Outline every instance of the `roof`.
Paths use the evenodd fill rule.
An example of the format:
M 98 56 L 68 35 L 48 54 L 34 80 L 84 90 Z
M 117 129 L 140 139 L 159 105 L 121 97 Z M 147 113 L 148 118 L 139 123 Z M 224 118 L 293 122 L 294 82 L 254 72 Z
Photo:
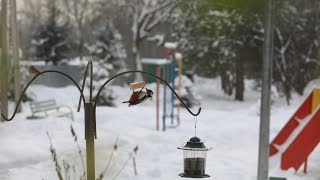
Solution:
M 170 64 L 171 62 L 171 60 L 169 60 L 162 58 L 142 58 L 142 63 L 145 64 L 161 65 Z

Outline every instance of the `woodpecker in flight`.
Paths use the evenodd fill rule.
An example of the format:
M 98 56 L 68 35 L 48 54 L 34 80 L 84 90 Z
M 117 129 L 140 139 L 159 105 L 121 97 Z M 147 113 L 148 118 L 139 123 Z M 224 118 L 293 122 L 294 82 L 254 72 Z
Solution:
M 129 106 L 130 108 L 130 106 L 139 104 L 143 102 L 149 98 L 151 98 L 153 94 L 153 91 L 146 88 L 145 87 L 146 91 L 141 91 L 144 89 L 142 89 L 139 91 L 133 92 L 129 100 L 130 101 L 125 101 L 122 103 L 129 103 L 128 107 Z

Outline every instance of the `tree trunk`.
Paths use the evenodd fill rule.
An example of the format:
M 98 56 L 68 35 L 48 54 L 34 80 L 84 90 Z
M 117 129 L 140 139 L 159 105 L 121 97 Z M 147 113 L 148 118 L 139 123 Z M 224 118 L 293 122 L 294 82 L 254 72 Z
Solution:
M 284 81 L 286 82 L 283 82 L 285 96 L 286 98 L 287 104 L 290 105 L 291 95 L 291 86 L 289 81 L 288 83 L 288 80 Z M 285 78 L 287 79 L 289 78 Z
M 140 70 L 141 71 L 143 70 L 142 65 L 140 54 L 140 44 L 137 39 L 136 42 L 132 43 L 134 44 L 133 49 L 133 58 L 135 62 L 134 63 L 136 70 Z M 138 81 L 142 81 L 143 79 L 142 75 L 141 73 L 137 73 L 136 72 L 134 81 L 136 82 Z
M 8 78 L 7 59 L 8 55 L 7 30 L 7 0 L 2 0 L 1 5 L 1 30 L 0 34 L 1 38 L 1 76 L 0 75 L 1 83 L 1 114 L 2 114 L 7 117 L 8 117 Z M 5 121 L 6 120 L 1 117 L 1 121 Z
M 237 58 L 236 67 L 236 82 L 235 86 L 236 90 L 235 95 L 235 100 L 242 101 L 244 100 L 244 70 L 243 63 L 241 55 L 240 54 L 240 58 L 238 60 Z
M 233 91 L 233 86 L 232 77 L 230 77 L 230 74 L 227 69 L 227 64 L 222 64 L 221 67 L 220 75 L 221 79 L 221 85 L 222 89 L 224 92 L 226 94 L 230 96 L 232 95 Z
M 307 84 L 310 80 L 311 79 L 306 79 L 305 74 L 304 76 L 304 72 L 300 72 L 302 71 L 298 72 L 298 74 L 295 79 L 295 83 L 293 85 L 295 90 L 299 95 L 303 95 L 304 90 Z
M 83 30 L 82 23 L 80 22 L 78 22 L 79 34 L 79 42 L 78 51 L 80 60 L 82 61 L 83 57 L 83 51 L 82 53 L 84 44 L 83 34 Z M 80 21 L 82 20 L 77 20 Z
M 18 52 L 18 37 L 17 26 L 16 7 L 16 0 L 11 0 L 11 23 L 12 31 L 11 29 L 12 34 L 12 38 L 13 54 L 13 65 L 14 83 L 14 99 L 16 103 L 17 103 L 21 94 L 21 90 L 20 73 L 19 50 Z M 17 112 L 21 112 L 21 108 L 19 106 Z
M 220 74 L 221 82 L 221 87 L 224 93 L 227 94 L 227 76 L 225 72 L 221 72 Z

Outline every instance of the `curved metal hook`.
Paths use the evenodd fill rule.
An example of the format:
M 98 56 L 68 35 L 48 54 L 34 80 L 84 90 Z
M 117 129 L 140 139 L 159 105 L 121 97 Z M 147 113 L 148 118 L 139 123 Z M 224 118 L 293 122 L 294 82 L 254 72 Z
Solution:
M 200 106 L 197 113 L 194 113 L 190 110 L 179 96 L 169 84 L 168 82 L 167 82 L 163 79 L 151 73 L 150 73 L 143 71 L 135 70 L 131 70 L 133 71 L 126 71 L 118 74 L 112 77 L 105 82 L 100 88 L 94 100 L 96 102 L 99 97 L 100 94 L 102 90 L 106 85 L 107 84 L 112 80 L 119 76 L 129 73 L 141 73 L 149 75 L 154 77 L 160 80 L 167 85 L 170 89 L 175 95 L 188 111 L 188 112 L 194 116 L 198 116 L 199 115 L 201 111 L 201 107 Z M 95 102 L 95 106 L 96 108 L 96 104 Z
M 17 112 L 19 106 L 21 102 L 22 98 L 25 93 L 27 89 L 36 78 L 43 74 L 48 73 L 56 73 L 66 76 L 68 78 L 76 85 L 80 92 L 81 92 L 81 90 L 79 86 L 75 80 L 73 78 L 66 74 L 62 72 L 54 70 L 48 70 L 46 71 L 40 72 L 37 74 L 30 80 L 21 93 L 20 97 L 15 108 L 13 115 L 9 118 L 5 117 L 2 113 L 1 116 L 7 121 L 11 121 L 15 116 Z M 83 95 L 82 93 L 80 99 L 82 96 L 82 98 L 85 103 L 85 100 Z
M 92 102 L 92 79 L 93 69 L 92 60 L 89 60 L 86 67 L 83 79 L 82 87 L 80 91 L 80 95 L 79 100 L 78 107 L 77 111 L 79 112 L 80 111 L 81 103 L 81 97 L 84 97 L 83 93 L 86 79 L 89 66 L 89 64 L 91 68 L 90 69 L 90 102 Z

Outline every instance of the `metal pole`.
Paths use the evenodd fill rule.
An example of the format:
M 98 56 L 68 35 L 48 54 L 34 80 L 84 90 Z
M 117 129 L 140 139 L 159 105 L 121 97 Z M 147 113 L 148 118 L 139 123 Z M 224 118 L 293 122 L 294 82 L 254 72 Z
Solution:
M 177 62 L 176 64 L 176 59 L 173 53 L 173 56 L 171 66 L 171 77 L 172 85 L 173 89 L 176 89 L 175 84 L 175 75 L 176 77 L 175 72 L 176 66 Z M 175 98 L 174 93 L 171 92 L 171 125 L 173 125 L 174 117 L 174 104 L 175 100 L 174 102 Z
M 48 73 L 57 73 L 62 75 L 70 79 L 77 87 L 80 92 L 80 97 L 79 108 L 80 106 L 81 98 L 84 102 L 85 116 L 85 135 L 86 145 L 87 169 L 86 173 L 87 177 L 87 180 L 95 180 L 95 158 L 94 143 L 94 139 L 96 139 L 96 117 L 95 113 L 96 109 L 96 105 L 94 102 L 97 101 L 102 90 L 109 82 L 119 76 L 129 73 L 140 73 L 149 75 L 154 77 L 163 82 L 175 95 L 188 111 L 188 112 L 194 116 L 198 116 L 201 111 L 201 106 L 196 113 L 193 113 L 182 100 L 170 85 L 165 80 L 160 77 L 150 73 L 142 71 L 135 70 L 131 71 L 126 71 L 118 74 L 108 79 L 100 88 L 96 96 L 95 97 L 93 102 L 91 101 L 87 104 L 84 98 L 83 91 L 84 84 L 83 83 L 82 90 L 75 80 L 68 75 L 62 72 L 54 70 L 49 70 L 41 72 L 36 69 L 32 66 L 29 71 L 30 73 L 35 74 L 33 78 L 29 81 L 23 90 L 17 104 L 13 114 L 10 118 L 1 113 L 1 117 L 7 121 L 11 121 L 15 116 L 17 112 L 18 107 L 26 90 L 36 78 L 43 74 Z M 92 83 L 90 83 L 90 91 L 92 91 Z M 89 61 L 87 67 L 93 64 Z M 87 70 L 84 77 L 86 77 Z M 91 69 L 92 71 L 92 66 Z
M 258 169 L 258 173 L 257 180 L 268 180 L 269 160 L 269 140 L 270 118 L 270 102 L 271 86 L 272 72 L 273 50 L 273 0 L 267 0 L 266 7 L 265 31 L 264 38 L 264 49 L 263 60 L 262 85 L 261 100 L 260 123 L 259 147 Z
M 162 117 L 163 123 L 163 129 L 161 130 L 165 131 L 166 129 L 166 115 L 167 117 L 166 112 L 166 88 L 167 88 L 164 84 L 163 86 L 163 90 L 164 88 L 163 93 L 163 119 Z M 163 73 L 165 77 L 165 79 L 164 77 L 165 81 L 167 81 L 168 71 L 168 65 L 166 65 L 168 64 L 164 65 L 164 73 Z
M 94 105 L 91 101 L 90 103 L 85 103 L 85 130 L 86 150 L 86 154 L 87 160 L 86 158 L 87 168 L 87 180 L 95 180 L 95 154 L 94 149 L 95 129 L 95 110 Z
M 158 79 L 156 79 L 156 129 L 158 132 L 159 128 L 159 92 L 160 80 Z M 161 74 L 160 73 L 161 69 L 160 71 L 160 66 L 157 66 L 156 69 L 156 74 L 159 78 Z

